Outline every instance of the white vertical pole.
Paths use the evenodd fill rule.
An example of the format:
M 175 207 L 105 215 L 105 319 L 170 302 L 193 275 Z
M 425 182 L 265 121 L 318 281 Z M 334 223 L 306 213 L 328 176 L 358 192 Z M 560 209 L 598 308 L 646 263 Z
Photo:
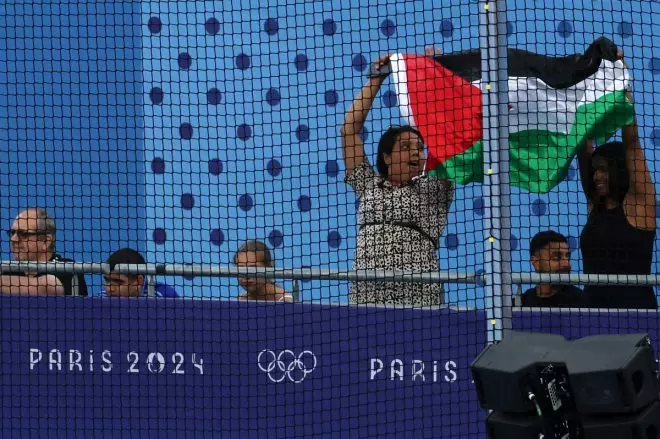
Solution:
M 485 202 L 484 229 L 485 268 L 486 274 L 486 299 L 488 334 L 488 343 L 500 341 L 511 327 L 511 295 L 512 289 L 511 274 L 510 233 L 510 200 L 508 134 L 509 121 L 508 114 L 508 90 L 506 5 L 505 0 L 479 1 L 481 58 L 482 70 L 483 127 L 484 173 L 483 193 Z

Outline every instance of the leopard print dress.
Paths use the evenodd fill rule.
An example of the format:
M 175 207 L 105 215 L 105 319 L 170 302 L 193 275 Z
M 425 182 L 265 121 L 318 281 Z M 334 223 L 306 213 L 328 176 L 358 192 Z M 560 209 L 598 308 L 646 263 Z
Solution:
M 345 182 L 351 186 L 360 200 L 358 215 L 359 230 L 353 270 L 375 269 L 400 270 L 408 272 L 438 272 L 438 262 L 436 245 L 447 223 L 447 214 L 453 198 L 453 185 L 442 180 L 422 176 L 405 185 L 395 187 L 385 179 L 375 174 L 370 164 L 366 161 L 354 169 L 351 175 L 346 177 Z M 349 293 L 349 302 L 356 304 L 370 304 L 424 306 L 440 305 L 443 301 L 443 289 L 441 284 L 406 283 L 402 282 L 354 282 Z M 417 228 L 404 226 L 400 224 L 414 224 Z

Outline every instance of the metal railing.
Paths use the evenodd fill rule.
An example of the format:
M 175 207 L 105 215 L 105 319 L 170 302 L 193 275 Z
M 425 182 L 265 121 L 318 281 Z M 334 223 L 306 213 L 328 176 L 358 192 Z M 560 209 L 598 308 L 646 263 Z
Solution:
M 30 272 L 83 274 L 87 273 L 106 274 L 111 273 L 174 276 L 233 277 L 241 277 L 246 276 L 259 278 L 313 280 L 354 281 L 395 281 L 413 283 L 419 282 L 426 283 L 441 283 L 445 282 L 465 284 L 483 284 L 483 276 L 475 273 L 443 272 L 419 272 L 388 270 L 340 270 L 309 268 L 292 269 L 261 267 L 243 267 L 205 264 L 116 264 L 113 270 L 108 264 L 65 262 L 34 262 L 0 261 L 0 273 Z
M 228 277 L 232 278 L 246 276 L 260 278 L 303 280 L 349 281 L 397 281 L 411 283 L 446 283 L 486 285 L 487 279 L 483 273 L 452 272 L 447 271 L 427 272 L 417 272 L 394 270 L 348 270 L 309 268 L 289 268 L 249 267 L 203 264 L 116 264 L 113 270 L 107 263 L 0 261 L 0 274 L 23 273 L 41 273 L 102 274 L 115 273 L 133 275 L 192 276 L 213 277 Z M 513 284 L 536 284 L 540 283 L 590 285 L 625 285 L 629 286 L 660 285 L 660 275 L 589 274 L 575 273 L 508 273 Z

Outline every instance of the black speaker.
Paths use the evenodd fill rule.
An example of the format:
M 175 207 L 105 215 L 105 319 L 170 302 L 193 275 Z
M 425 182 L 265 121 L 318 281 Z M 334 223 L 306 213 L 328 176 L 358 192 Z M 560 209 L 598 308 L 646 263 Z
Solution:
M 635 412 L 648 405 L 657 398 L 660 391 L 660 383 L 655 373 L 656 365 L 655 356 L 649 338 L 645 335 L 611 335 L 586 337 L 572 342 L 565 360 L 569 374 L 569 380 L 577 412 L 584 414 L 630 413 Z
M 628 414 L 603 417 L 588 417 L 568 419 L 566 429 L 561 433 L 568 433 L 570 437 L 578 437 L 584 439 L 660 439 L 660 401 L 656 401 L 645 409 L 635 414 Z M 493 412 L 488 415 L 486 422 L 489 439 L 539 439 L 539 435 L 543 433 L 541 419 L 534 414 L 508 414 Z
M 646 406 L 656 399 L 660 391 L 660 384 L 657 378 L 654 352 L 646 335 L 614 335 L 586 337 L 570 343 L 558 335 L 513 332 L 502 341 L 485 349 L 473 362 L 471 368 L 480 403 L 486 409 L 511 413 L 532 413 L 536 408 L 529 398 L 530 389 L 538 397 L 546 390 L 539 386 L 540 370 L 552 364 L 558 369 L 566 369 L 568 373 L 568 387 L 566 391 L 570 395 L 576 411 L 584 414 L 632 413 Z
M 486 419 L 487 430 L 489 439 L 538 439 L 539 435 L 542 431 L 540 418 L 535 415 L 526 414 L 526 415 L 505 414 L 498 412 L 491 412 Z
M 583 428 L 583 435 L 584 439 L 660 439 L 660 401 L 656 401 L 644 410 L 636 414 L 616 415 L 612 415 L 601 418 L 585 418 L 582 424 Z
M 536 408 L 528 396 L 527 389 L 531 381 L 536 380 L 539 369 L 560 359 L 560 353 L 568 349 L 569 343 L 561 336 L 551 334 L 512 332 L 503 341 L 489 346 L 472 362 L 471 369 L 480 403 L 484 408 L 497 411 L 513 413 L 528 413 L 535 412 Z

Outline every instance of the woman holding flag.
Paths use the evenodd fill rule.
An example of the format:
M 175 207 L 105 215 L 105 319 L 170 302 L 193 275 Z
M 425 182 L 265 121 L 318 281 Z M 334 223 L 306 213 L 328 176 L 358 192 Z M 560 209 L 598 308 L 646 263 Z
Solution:
M 424 176 L 424 169 L 426 157 L 424 141 L 420 132 L 412 126 L 394 126 L 385 131 L 379 142 L 376 162 L 377 172 L 373 170 L 365 153 L 360 134 L 375 98 L 387 75 L 385 71 L 391 56 L 386 54 L 374 62 L 369 79 L 357 95 L 346 115 L 341 131 L 343 157 L 346 169 L 345 182 L 351 186 L 360 200 L 358 219 L 359 230 L 354 266 L 355 270 L 377 269 L 405 271 L 411 273 L 434 272 L 438 270 L 437 246 L 440 237 L 447 223 L 447 214 L 453 198 L 453 187 L 450 182 Z M 440 305 L 443 301 L 441 284 L 395 282 L 357 282 L 352 285 L 349 297 L 350 303 L 363 304 L 387 304 L 417 306 Z
M 580 238 L 585 274 L 597 274 L 650 275 L 656 231 L 656 198 L 654 186 L 639 139 L 637 124 L 634 118 L 632 122 L 623 128 L 623 142 L 611 142 L 594 149 L 590 140 L 578 155 L 582 184 L 588 203 L 589 216 Z M 584 289 L 590 306 L 602 308 L 634 308 L 657 309 L 657 300 L 652 286 L 623 286 L 589 285 Z M 632 106 L 632 99 L 629 93 L 628 98 Z

